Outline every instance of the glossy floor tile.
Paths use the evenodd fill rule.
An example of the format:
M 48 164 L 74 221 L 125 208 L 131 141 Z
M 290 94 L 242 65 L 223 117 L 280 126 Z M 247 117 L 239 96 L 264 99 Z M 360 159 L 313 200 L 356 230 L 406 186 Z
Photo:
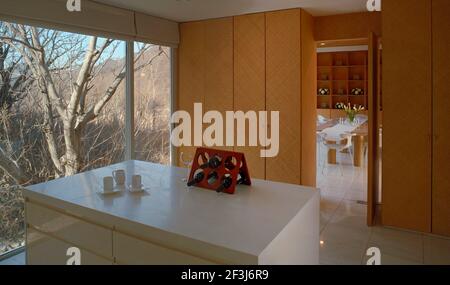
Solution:
M 382 227 L 366 227 L 367 199 L 367 167 L 354 167 L 351 163 L 350 154 L 338 154 L 337 159 L 342 162 L 342 170 L 339 166 L 326 164 L 322 172 L 322 165 L 324 158 L 325 152 L 318 147 L 317 184 L 321 191 L 320 246 L 320 264 L 327 265 L 345 265 L 366 264 L 370 257 L 366 254 L 368 249 L 372 247 L 379 248 L 381 255 L 381 265 L 450 264 L 450 239 L 418 233 Z

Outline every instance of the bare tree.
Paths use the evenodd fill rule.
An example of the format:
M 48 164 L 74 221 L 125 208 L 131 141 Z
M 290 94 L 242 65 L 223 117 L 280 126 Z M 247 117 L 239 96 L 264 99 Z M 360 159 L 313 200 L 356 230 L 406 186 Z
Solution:
M 93 97 L 91 90 L 94 84 L 94 80 L 105 66 L 107 61 L 105 57 L 111 58 L 115 53 L 117 42 L 110 39 L 100 39 L 92 35 L 86 42 L 86 37 L 79 37 L 67 33 L 15 24 L 5 23 L 5 32 L 0 37 L 0 43 L 14 49 L 21 56 L 21 60 L 26 64 L 37 88 L 43 107 L 43 116 L 42 129 L 51 161 L 54 166 L 55 176 L 73 175 L 83 168 L 82 151 L 82 140 L 86 126 L 100 115 L 105 106 L 114 95 L 125 77 L 125 65 L 115 74 L 109 85 L 100 96 Z M 20 184 L 27 183 L 31 178 L 27 173 L 23 173 L 17 162 L 0 148 L 0 167 Z M 61 124 L 63 135 L 62 148 L 58 145 L 58 141 L 55 133 L 57 124 Z M 145 52 L 149 46 L 143 47 L 135 57 L 136 63 Z M 151 63 L 151 60 L 139 64 L 136 68 L 138 70 Z M 65 82 L 71 82 L 70 87 L 60 86 L 61 79 Z

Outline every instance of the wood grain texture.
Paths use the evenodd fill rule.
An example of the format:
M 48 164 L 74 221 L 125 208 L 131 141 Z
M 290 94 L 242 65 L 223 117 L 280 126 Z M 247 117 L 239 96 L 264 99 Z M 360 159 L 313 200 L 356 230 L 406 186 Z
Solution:
M 204 52 L 205 60 L 205 71 L 204 88 L 205 92 L 204 105 L 204 112 L 215 110 L 220 112 L 225 120 L 225 111 L 233 111 L 233 17 L 227 17 L 218 19 L 208 20 L 204 22 L 205 26 L 205 48 Z M 213 148 L 228 150 L 233 150 L 233 147 L 218 147 L 214 146 Z M 225 146 L 226 135 L 224 133 L 224 144 Z
M 280 181 L 295 184 L 300 184 L 301 180 L 300 169 L 301 171 L 301 115 L 302 111 L 301 106 L 301 67 L 300 62 L 301 58 L 300 35 L 300 9 L 289 10 L 270 12 L 266 13 L 266 105 L 267 111 L 279 111 L 280 122 L 279 131 L 279 152 L 277 156 L 266 159 L 266 179 L 274 181 Z
M 193 119 L 193 111 L 194 103 L 204 103 L 205 91 L 205 58 L 204 54 L 205 48 L 205 43 L 204 39 L 205 33 L 205 24 L 203 21 L 180 24 L 180 40 L 178 62 L 178 94 L 177 98 L 178 102 L 177 106 L 178 110 L 184 110 L 190 113 Z M 179 154 L 184 153 L 185 160 L 193 158 L 195 151 L 195 147 L 190 146 L 182 146 L 177 151 Z M 184 166 L 179 160 L 177 156 L 178 164 L 180 166 Z
M 259 111 L 265 110 L 265 16 L 263 12 L 258 14 L 252 14 L 234 17 L 234 107 L 235 111 L 240 110 L 246 112 L 250 110 Z M 255 147 L 235 147 L 235 150 L 244 153 L 248 164 L 251 177 L 265 179 L 265 158 L 260 158 L 260 146 Z M 248 142 L 248 131 L 247 129 L 246 137 Z
M 450 108 L 450 55 L 449 51 L 450 43 L 450 1 L 446 0 L 432 0 L 432 10 L 433 20 L 432 24 L 433 34 L 433 116 L 434 135 L 433 148 L 433 176 L 432 221 L 432 232 L 436 234 L 450 236 L 450 146 L 450 118 L 449 114 Z
M 383 193 L 382 223 L 386 225 L 427 232 L 431 232 L 431 139 L 432 113 L 431 22 L 431 0 L 383 0 L 383 81 L 382 85 L 383 91 Z
M 301 185 L 316 187 L 316 110 L 314 107 L 316 103 L 317 77 L 317 61 L 316 44 L 314 38 L 314 22 L 313 17 L 301 9 L 301 151 Z
M 314 30 L 315 41 L 339 40 L 346 39 L 350 39 L 367 38 L 369 32 L 373 32 L 377 35 L 380 36 L 382 32 L 381 25 L 381 12 L 364 12 L 360 13 L 353 13 L 328 16 L 316 17 L 314 19 Z

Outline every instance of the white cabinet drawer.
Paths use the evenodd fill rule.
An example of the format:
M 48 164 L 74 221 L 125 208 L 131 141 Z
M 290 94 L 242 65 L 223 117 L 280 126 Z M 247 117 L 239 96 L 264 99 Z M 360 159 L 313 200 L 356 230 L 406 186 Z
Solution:
M 43 233 L 47 233 L 68 242 L 89 250 L 107 258 L 112 258 L 112 230 L 102 227 L 62 213 L 30 202 L 26 203 L 26 222 Z
M 66 265 L 67 262 L 71 256 L 67 256 L 67 250 L 74 246 L 58 239 L 53 238 L 30 227 L 27 230 L 27 249 L 26 247 L 27 261 L 27 265 Z M 81 265 L 112 265 L 112 261 L 98 256 L 80 248 L 80 257 Z
M 121 233 L 114 231 L 114 252 L 117 264 L 128 265 L 136 264 L 141 265 L 182 265 L 213 264 L 212 262 L 181 252 L 163 247 L 152 243 L 137 239 Z

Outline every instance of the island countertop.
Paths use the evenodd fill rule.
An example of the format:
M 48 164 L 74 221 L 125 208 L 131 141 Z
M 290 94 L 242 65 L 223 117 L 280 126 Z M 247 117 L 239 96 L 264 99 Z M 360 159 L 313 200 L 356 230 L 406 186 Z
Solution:
M 187 169 L 138 161 L 126 161 L 114 165 L 43 183 L 26 187 L 24 194 L 28 202 L 36 203 L 123 233 L 154 243 L 220 263 L 229 263 L 254 264 L 260 262 L 263 254 L 273 255 L 269 246 L 277 242 L 308 243 L 301 247 L 317 247 L 317 259 L 318 253 L 319 219 L 319 193 L 317 189 L 296 185 L 253 179 L 251 186 L 239 185 L 235 194 L 231 195 L 195 187 L 187 187 L 184 179 L 187 175 Z M 142 181 L 147 190 L 142 193 L 131 193 L 127 191 L 110 195 L 103 195 L 103 176 L 111 176 L 112 170 L 125 169 L 128 184 L 133 174 L 142 174 Z M 295 238 L 303 238 L 297 241 L 283 237 L 284 231 L 296 231 L 287 227 L 297 217 L 305 227 L 296 232 Z M 307 216 L 301 218 L 302 211 L 308 209 Z M 284 247 L 297 247 L 296 243 Z

